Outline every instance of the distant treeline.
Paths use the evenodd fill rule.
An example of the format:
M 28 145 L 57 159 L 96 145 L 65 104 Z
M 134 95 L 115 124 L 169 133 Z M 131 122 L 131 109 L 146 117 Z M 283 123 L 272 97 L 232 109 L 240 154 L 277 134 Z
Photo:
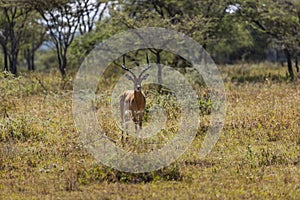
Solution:
M 300 2 L 293 0 L 282 1 L 276 0 L 265 0 L 261 1 L 251 0 L 196 0 L 192 1 L 186 0 L 119 0 L 115 1 L 101 0 L 56 0 L 48 2 L 40 0 L 20 0 L 16 1 L 2 0 L 0 4 L 0 32 L 1 56 L 0 61 L 4 71 L 5 70 L 17 75 L 19 67 L 25 65 L 28 70 L 32 71 L 44 68 L 58 68 L 63 78 L 67 73 L 67 69 L 77 68 L 86 56 L 94 47 L 98 43 L 117 33 L 131 29 L 145 27 L 161 27 L 179 31 L 191 37 L 202 45 L 218 64 L 233 64 L 239 62 L 255 62 L 268 61 L 286 64 L 291 79 L 295 78 L 295 71 L 299 72 L 298 61 L 300 46 Z M 157 61 L 162 62 L 167 59 L 172 59 L 171 63 L 177 65 L 180 60 L 176 56 L 164 58 L 162 50 L 151 50 L 152 55 Z

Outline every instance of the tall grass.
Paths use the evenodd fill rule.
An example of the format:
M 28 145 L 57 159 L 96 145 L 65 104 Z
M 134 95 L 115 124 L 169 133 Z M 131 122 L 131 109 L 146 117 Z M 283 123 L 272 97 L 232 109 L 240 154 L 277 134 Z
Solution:
M 168 199 L 172 198 L 189 199 L 299 199 L 300 161 L 300 87 L 299 82 L 291 82 L 286 76 L 285 68 L 269 64 L 257 65 L 224 66 L 220 68 L 225 81 L 227 100 L 227 116 L 222 135 L 212 152 L 206 158 L 199 160 L 198 153 L 209 124 L 210 104 L 206 89 L 199 90 L 199 108 L 201 112 L 197 136 L 190 147 L 175 163 L 159 171 L 141 174 L 133 174 L 121 172 L 96 162 L 91 154 L 84 148 L 74 124 L 72 114 L 72 77 L 68 81 L 67 86 L 62 90 L 60 77 L 56 72 L 25 74 L 16 78 L 3 72 L 0 77 L 0 199 L 45 199 L 50 198 L 73 199 Z M 152 104 L 159 103 L 167 107 L 168 122 L 170 127 L 177 124 L 177 118 L 178 108 L 173 97 L 166 94 L 159 97 L 150 87 L 145 90 L 148 97 L 147 109 L 150 109 Z M 97 115 L 104 116 L 99 122 L 103 124 L 106 131 L 110 131 L 112 137 L 121 148 L 120 131 L 114 121 L 105 114 L 110 105 L 110 100 L 108 95 L 106 98 L 96 100 Z M 144 149 L 137 145 L 133 139 L 129 139 L 128 145 L 124 147 L 127 151 L 151 151 L 151 144 Z M 158 135 L 154 140 L 163 143 L 172 138 L 172 128 Z M 145 124 L 149 120 L 145 115 Z M 102 109 L 103 104 L 107 106 Z

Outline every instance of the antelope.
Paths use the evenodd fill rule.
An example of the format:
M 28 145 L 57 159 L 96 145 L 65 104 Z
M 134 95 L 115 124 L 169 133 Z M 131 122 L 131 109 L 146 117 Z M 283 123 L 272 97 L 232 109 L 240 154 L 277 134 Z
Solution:
M 142 121 L 146 104 L 146 99 L 144 94 L 142 90 L 141 84 L 143 80 L 146 80 L 149 75 L 149 74 L 142 75 L 152 66 L 149 63 L 148 54 L 146 54 L 147 65 L 149 65 L 144 69 L 143 69 L 139 75 L 140 76 L 136 76 L 132 70 L 127 68 L 125 65 L 125 56 L 123 56 L 123 60 L 122 69 L 123 69 L 127 71 L 132 75 L 127 74 L 125 75 L 127 79 L 133 82 L 134 84 L 134 90 L 128 90 L 122 93 L 119 97 L 121 116 L 123 126 L 125 123 L 125 129 L 127 129 L 127 127 L 126 122 L 130 120 L 129 118 L 131 118 L 135 125 L 135 131 L 139 130 L 138 129 L 138 125 L 140 130 L 142 129 Z M 122 137 L 123 139 L 123 134 Z

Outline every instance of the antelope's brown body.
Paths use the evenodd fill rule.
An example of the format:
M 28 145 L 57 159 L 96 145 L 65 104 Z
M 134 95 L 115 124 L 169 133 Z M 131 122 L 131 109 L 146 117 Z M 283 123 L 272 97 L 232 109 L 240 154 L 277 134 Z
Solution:
M 139 92 L 131 90 L 128 90 L 121 94 L 119 100 L 120 98 L 120 105 L 122 122 L 124 123 L 126 122 L 125 115 L 128 114 L 126 111 L 129 112 L 131 118 L 136 125 L 139 124 L 140 128 L 142 128 L 142 121 L 146 104 L 146 100 L 145 95 L 141 91 Z

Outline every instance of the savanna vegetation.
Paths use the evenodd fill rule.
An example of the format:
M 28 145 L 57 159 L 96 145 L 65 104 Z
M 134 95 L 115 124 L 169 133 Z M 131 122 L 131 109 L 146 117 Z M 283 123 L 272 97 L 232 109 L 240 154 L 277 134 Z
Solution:
M 0 74 L 0 199 L 300 199 L 300 193 L 300 94 L 298 61 L 300 41 L 300 4 L 296 1 L 261 0 L 231 1 L 224 0 L 174 1 L 157 0 L 145 1 L 126 0 L 114 1 L 70 0 L 55 0 L 50 2 L 27 0 L 12 1 L 0 0 L 0 62 L 3 70 Z M 211 106 L 210 93 L 199 74 L 194 74 L 189 62 L 180 57 L 159 49 L 147 49 L 152 63 L 170 65 L 187 77 L 198 96 L 199 116 L 200 121 L 194 141 L 183 155 L 169 166 L 154 172 L 135 174 L 122 172 L 96 162 L 94 157 L 85 147 L 75 126 L 72 110 L 73 83 L 77 70 L 84 59 L 95 45 L 116 34 L 126 30 L 141 27 L 163 27 L 181 32 L 191 37 L 202 45 L 217 63 L 224 81 L 226 96 L 226 119 L 222 134 L 212 152 L 200 160 L 198 153 L 209 125 Z M 142 144 L 130 137 L 125 145 L 120 142 L 121 132 L 111 115 L 111 94 L 114 85 L 121 76 L 121 59 L 110 65 L 104 75 L 99 81 L 99 86 L 106 91 L 97 91 L 94 104 L 99 123 L 117 145 L 129 152 L 147 152 L 154 148 L 159 148 L 175 135 L 180 114 L 176 99 L 168 89 L 150 84 L 143 87 L 147 100 L 145 124 L 149 122 L 148 113 L 154 103 L 165 108 L 168 119 L 167 127 L 154 137 L 148 145 L 146 140 Z M 127 53 L 128 66 L 144 62 L 144 51 Z M 158 74 L 158 79 L 164 79 L 163 74 Z

